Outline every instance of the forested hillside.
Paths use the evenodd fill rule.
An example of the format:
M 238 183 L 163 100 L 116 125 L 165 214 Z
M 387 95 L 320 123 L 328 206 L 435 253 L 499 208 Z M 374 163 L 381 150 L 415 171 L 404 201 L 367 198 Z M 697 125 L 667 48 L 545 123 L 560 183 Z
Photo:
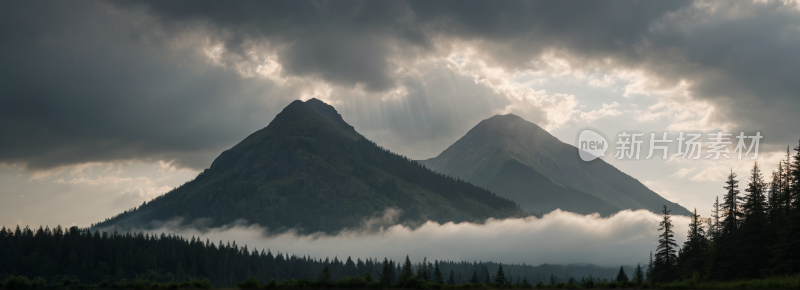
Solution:
M 28 228 L 0 229 L 0 281 L 13 274 L 31 278 L 40 277 L 48 281 L 60 281 L 65 278 L 79 281 L 85 284 L 94 284 L 106 282 L 143 280 L 162 283 L 209 279 L 215 286 L 232 286 L 252 275 L 264 282 L 274 278 L 278 281 L 303 278 L 315 280 L 327 266 L 333 282 L 344 277 L 365 276 L 368 272 L 375 280 L 388 279 L 389 283 L 395 283 L 400 278 L 402 261 L 395 261 L 380 257 L 336 257 L 328 258 L 300 256 L 237 245 L 236 242 L 211 241 L 193 237 L 189 239 L 174 235 L 134 233 L 101 232 L 73 227 L 64 230 L 60 226 L 53 229 L 41 228 L 34 230 Z M 549 283 L 551 275 L 556 282 L 576 281 L 580 277 L 592 275 L 597 278 L 613 279 L 616 268 L 604 268 L 588 265 L 514 265 L 502 264 L 508 283 L 515 284 L 523 281 Z M 429 281 L 434 281 L 437 268 L 444 282 L 452 284 L 469 283 L 493 283 L 500 264 L 491 262 L 445 261 L 434 260 L 415 264 L 413 269 Z

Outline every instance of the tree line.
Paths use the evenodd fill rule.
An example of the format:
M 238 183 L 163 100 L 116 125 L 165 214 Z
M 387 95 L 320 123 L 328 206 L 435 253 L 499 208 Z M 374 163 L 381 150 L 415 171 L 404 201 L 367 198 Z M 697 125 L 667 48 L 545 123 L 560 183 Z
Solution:
M 737 279 L 751 279 L 800 273 L 800 144 L 792 157 L 787 147 L 786 159 L 781 160 L 769 177 L 765 177 L 756 161 L 748 175 L 743 194 L 740 189 L 738 175 L 731 170 L 723 186 L 725 192 L 721 200 L 716 197 L 710 218 L 703 218 L 695 211 L 691 217 L 686 242 L 680 247 L 676 244 L 669 209 L 665 206 L 662 212 L 663 218 L 660 224 L 660 234 L 654 260 L 651 252 L 648 277 L 654 282 L 663 283 L 686 279 L 726 281 Z
M 347 277 L 373 277 L 377 283 L 393 284 L 408 280 L 408 271 L 403 272 L 406 265 L 390 259 L 367 258 L 325 259 L 279 253 L 274 253 L 268 249 L 253 249 L 228 242 L 213 242 L 194 237 L 188 238 L 170 234 L 102 232 L 85 228 L 40 227 L 36 229 L 17 227 L 13 229 L 2 227 L 0 231 L 0 282 L 13 275 L 34 279 L 38 277 L 52 284 L 62 281 L 79 281 L 84 284 L 113 283 L 119 281 L 147 281 L 164 283 L 206 280 L 216 286 L 233 286 L 250 277 L 263 281 L 274 279 L 278 282 L 300 279 L 316 280 L 326 267 L 332 282 Z M 427 283 L 462 284 L 466 283 L 487 284 L 502 282 L 511 285 L 577 281 L 576 277 L 591 275 L 613 278 L 615 270 L 588 265 L 543 265 L 511 264 L 501 265 L 493 262 L 424 260 L 410 265 L 416 277 Z

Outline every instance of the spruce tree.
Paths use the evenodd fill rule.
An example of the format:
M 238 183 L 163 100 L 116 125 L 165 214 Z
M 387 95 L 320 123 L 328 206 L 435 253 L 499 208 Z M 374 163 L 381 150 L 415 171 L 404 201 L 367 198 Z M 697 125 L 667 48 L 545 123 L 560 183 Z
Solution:
M 757 163 L 755 163 L 751 171 L 748 186 L 745 190 L 747 193 L 744 198 L 744 204 L 742 205 L 743 217 L 739 234 L 743 239 L 739 246 L 737 258 L 737 277 L 748 278 L 754 278 L 760 275 L 760 271 L 766 267 L 769 256 L 769 252 L 767 246 L 772 243 L 770 234 L 768 228 L 768 222 L 766 210 L 766 200 L 765 193 L 767 186 L 764 181 Z
M 473 273 L 472 277 L 469 282 L 473 284 L 480 284 L 480 282 L 478 276 L 477 271 L 473 271 Z
M 653 254 L 651 250 L 649 257 L 649 261 L 648 266 L 646 270 L 646 280 L 653 284 L 654 281 L 652 271 L 654 267 L 654 265 Z
M 398 278 L 397 284 L 401 285 L 406 283 L 414 278 L 413 270 L 412 269 L 412 265 L 408 256 L 407 256 L 401 272 L 399 277 Z
M 449 276 L 447 283 L 447 284 L 451 285 L 455 285 L 456 284 L 454 275 L 454 271 L 452 270 L 451 269 Z M 475 277 L 477 280 L 477 276 L 474 274 L 473 274 Z
M 714 249 L 711 253 L 711 258 L 709 270 L 709 276 L 714 279 L 727 280 L 736 277 L 736 258 L 740 242 L 737 233 L 742 217 L 740 202 L 741 198 L 739 194 L 737 175 L 731 171 L 723 187 L 726 191 L 722 205 L 723 219 L 721 229 L 718 239 L 714 245 Z
M 426 282 L 431 280 L 430 270 L 429 270 L 427 261 L 425 256 L 422 263 L 421 274 L 421 278 Z
M 619 282 L 628 282 L 629 280 L 629 279 L 624 270 L 623 266 L 621 266 L 616 277 L 616 281 Z
M 697 214 L 697 210 L 695 209 L 690 219 L 689 229 L 687 233 L 687 239 L 682 248 L 680 249 L 678 257 L 678 265 L 681 275 L 685 277 L 691 277 L 694 272 L 702 272 L 706 264 L 706 252 L 708 248 L 708 244 L 700 216 Z
M 719 196 L 715 196 L 715 201 L 712 207 L 712 213 L 710 221 L 709 229 L 708 233 L 710 241 L 716 241 L 721 233 L 721 219 L 720 221 L 722 210 L 719 201 Z
M 396 283 L 398 280 L 399 273 L 401 272 L 399 263 L 396 263 L 392 260 L 390 260 L 390 265 L 391 273 L 390 271 L 391 277 L 391 283 Z
M 672 281 L 678 277 L 676 266 L 677 259 L 676 252 L 677 245 L 674 239 L 673 225 L 669 214 L 671 210 L 667 209 L 665 204 L 662 211 L 663 216 L 659 226 L 660 226 L 659 231 L 664 231 L 659 235 L 659 239 L 657 249 L 655 256 L 656 259 L 653 272 L 654 280 L 657 282 L 667 282 Z
M 438 261 L 435 261 L 434 266 L 434 282 L 440 284 L 444 284 L 444 279 L 442 274 L 439 268 L 439 264 Z
M 387 258 L 384 259 L 381 276 L 379 282 L 384 285 L 388 285 L 391 284 L 393 268 L 390 264 Z
M 507 284 L 507 279 L 506 281 L 505 275 L 503 271 L 502 264 L 499 264 L 499 267 L 497 272 L 495 276 L 495 283 L 498 285 L 503 285 Z
M 645 279 L 643 270 L 640 264 L 637 264 L 637 266 L 634 270 L 633 276 L 633 280 L 637 285 L 641 285 L 644 281 L 644 279 Z
M 800 272 L 800 244 L 800 144 L 794 148 L 795 154 L 793 161 L 790 167 L 790 187 L 788 196 L 791 204 L 789 211 L 789 222 L 786 223 L 784 231 L 788 233 L 789 237 L 788 239 L 789 243 L 787 248 L 788 250 L 786 257 L 788 262 L 787 266 L 795 272 Z
M 329 270 L 328 265 L 326 265 L 323 269 L 317 280 L 318 283 L 322 285 L 330 285 L 331 283 L 331 274 Z
M 770 222 L 774 224 L 779 223 L 785 212 L 783 206 L 784 203 L 783 198 L 783 171 L 782 166 L 783 161 L 781 161 L 778 166 L 777 170 L 772 172 L 771 179 L 772 179 L 769 185 L 768 202 L 768 206 L 767 211 Z
M 739 194 L 737 175 L 731 171 L 724 186 L 726 190 L 722 207 L 723 211 L 722 236 L 730 236 L 738 228 L 739 220 L 742 216 L 739 205 L 741 198 Z

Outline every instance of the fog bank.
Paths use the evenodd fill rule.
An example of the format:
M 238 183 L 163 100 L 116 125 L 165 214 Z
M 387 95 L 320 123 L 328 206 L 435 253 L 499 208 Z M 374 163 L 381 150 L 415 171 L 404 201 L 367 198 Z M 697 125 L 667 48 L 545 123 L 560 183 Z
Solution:
M 337 256 L 341 259 L 348 257 L 402 259 L 407 255 L 414 261 L 424 258 L 442 260 L 492 261 L 505 263 L 552 264 L 588 263 L 603 266 L 646 264 L 650 252 L 655 250 L 661 216 L 644 210 L 623 211 L 606 218 L 595 215 L 582 215 L 556 210 L 540 218 L 530 217 L 522 219 L 488 220 L 483 224 L 463 223 L 456 224 L 428 222 L 414 229 L 402 225 L 374 228 L 378 221 L 364 221 L 364 228 L 348 230 L 336 235 L 299 235 L 293 232 L 272 235 L 259 225 L 234 225 L 213 229 L 201 230 L 172 227 L 168 225 L 150 232 L 176 233 L 185 237 L 198 236 L 216 243 L 220 241 L 246 245 L 251 249 L 269 249 L 274 253 L 279 252 L 323 258 Z M 679 245 L 683 245 L 690 218 L 681 216 L 672 216 L 676 240 Z M 387 219 L 395 213 L 387 209 Z

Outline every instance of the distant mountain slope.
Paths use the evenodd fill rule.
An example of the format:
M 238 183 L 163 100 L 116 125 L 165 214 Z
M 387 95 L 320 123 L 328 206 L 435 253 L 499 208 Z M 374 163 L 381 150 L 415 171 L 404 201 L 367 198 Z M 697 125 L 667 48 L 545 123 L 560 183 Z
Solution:
M 670 202 L 651 190 L 635 179 L 602 160 L 584 162 L 578 158 L 578 149 L 571 145 L 562 142 L 538 126 L 512 114 L 494 116 L 479 123 L 464 136 L 436 157 L 419 162 L 438 172 L 463 179 L 481 186 L 486 186 L 490 179 L 495 177 L 507 160 L 513 159 L 562 184 L 590 194 L 622 209 L 647 209 L 656 213 L 664 204 L 673 209 L 672 214 L 689 215 L 689 211 L 680 205 Z
M 490 217 L 501 218 L 525 214 L 515 203 L 469 183 L 453 179 L 434 172 L 407 158 L 390 152 L 367 140 L 346 123 L 333 107 L 315 99 L 304 102 L 295 101 L 288 105 L 267 127 L 252 134 L 231 149 L 225 151 L 204 171 L 197 178 L 133 211 L 124 213 L 100 223 L 95 227 L 144 228 L 178 217 L 190 222 L 200 219 L 208 226 L 217 226 L 231 223 L 239 219 L 269 227 L 272 232 L 296 229 L 300 232 L 334 232 L 349 227 L 356 227 L 376 213 L 392 207 L 404 210 L 399 222 L 413 223 L 429 220 L 440 222 L 482 221 Z
M 604 216 L 608 216 L 621 210 L 619 207 L 612 205 L 601 199 L 584 192 L 559 184 L 546 176 L 514 159 L 508 159 L 494 177 L 486 183 L 486 187 L 501 196 L 516 201 L 523 209 L 540 213 L 548 213 L 556 209 L 583 214 L 599 213 Z

